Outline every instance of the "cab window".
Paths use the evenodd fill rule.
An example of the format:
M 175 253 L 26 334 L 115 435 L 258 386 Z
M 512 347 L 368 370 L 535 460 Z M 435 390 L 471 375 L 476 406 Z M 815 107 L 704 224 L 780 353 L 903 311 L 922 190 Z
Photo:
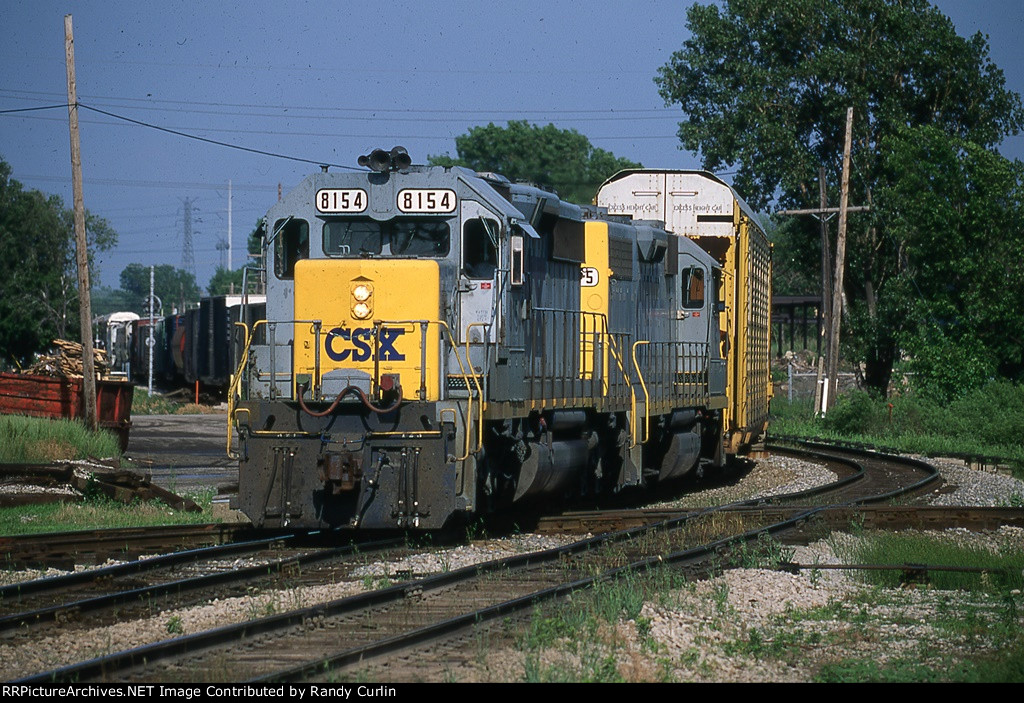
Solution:
M 467 277 L 475 279 L 493 279 L 498 262 L 497 251 L 497 242 L 498 224 L 495 220 L 484 218 L 475 218 L 465 221 L 463 228 L 463 271 Z
M 442 258 L 449 252 L 450 229 L 448 222 L 435 218 L 400 218 L 384 221 L 362 218 L 347 218 L 327 221 L 323 226 L 323 250 L 326 255 L 332 257 L 407 256 Z
M 275 224 L 274 249 L 274 267 L 275 275 L 280 279 L 294 279 L 294 269 L 296 261 L 309 257 L 309 227 L 306 221 L 292 218 L 280 220 Z
M 683 271 L 682 282 L 682 307 L 686 309 L 699 309 L 704 307 L 705 297 L 705 287 L 704 270 L 698 267 L 692 267 Z

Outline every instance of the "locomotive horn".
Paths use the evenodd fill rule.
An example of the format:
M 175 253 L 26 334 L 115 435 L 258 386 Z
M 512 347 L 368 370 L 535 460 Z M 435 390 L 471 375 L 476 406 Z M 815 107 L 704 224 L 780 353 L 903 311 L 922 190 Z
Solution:
M 391 165 L 391 155 L 386 151 L 382 149 L 374 149 L 368 157 L 368 165 L 372 170 L 381 172 L 388 171 Z
M 403 170 L 409 168 L 411 165 L 411 158 L 405 148 L 401 146 L 396 146 L 391 149 L 390 155 L 392 167 L 395 170 Z

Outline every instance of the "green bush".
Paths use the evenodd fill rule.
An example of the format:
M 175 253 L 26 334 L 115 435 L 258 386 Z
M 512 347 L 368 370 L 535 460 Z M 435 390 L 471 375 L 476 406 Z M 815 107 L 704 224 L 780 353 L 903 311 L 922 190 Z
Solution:
M 771 434 L 778 435 L 816 436 L 868 442 L 909 452 L 929 454 L 970 454 L 1008 459 L 1019 467 L 1024 467 L 1024 451 L 1020 439 L 1024 434 L 1024 386 L 999 379 L 967 392 L 952 402 L 937 401 L 933 396 L 908 393 L 884 399 L 860 390 L 844 394 L 824 418 L 815 418 L 810 402 L 787 403 L 784 399 L 775 398 L 772 403 Z
M 864 434 L 881 436 L 888 433 L 889 427 L 885 404 L 865 391 L 855 390 L 839 397 L 836 404 L 826 415 L 822 423 L 824 429 L 843 435 L 853 435 Z

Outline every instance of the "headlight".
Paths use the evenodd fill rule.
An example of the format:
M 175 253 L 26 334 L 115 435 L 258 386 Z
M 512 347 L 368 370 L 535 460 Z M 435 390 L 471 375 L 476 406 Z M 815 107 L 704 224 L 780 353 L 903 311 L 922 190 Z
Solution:
M 363 284 L 355 286 L 352 290 L 352 297 L 358 302 L 364 302 L 369 298 L 372 293 L 371 287 Z
M 372 312 L 370 307 L 365 303 L 360 302 L 355 304 L 352 308 L 352 314 L 357 319 L 363 320 L 369 318 Z

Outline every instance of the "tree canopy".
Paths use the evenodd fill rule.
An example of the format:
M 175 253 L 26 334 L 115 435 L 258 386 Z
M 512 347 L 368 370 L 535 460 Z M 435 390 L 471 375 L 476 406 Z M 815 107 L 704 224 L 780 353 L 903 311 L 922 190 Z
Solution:
M 851 215 L 844 286 L 853 325 L 843 348 L 864 363 L 867 384 L 885 393 L 902 340 L 917 334 L 916 320 L 906 317 L 906 248 L 911 228 L 893 226 L 891 208 L 916 164 L 895 156 L 925 127 L 933 140 L 944 134 L 955 152 L 992 149 L 1005 137 L 1024 127 L 1024 108 L 1019 95 L 1006 89 L 1002 71 L 990 60 L 987 41 L 980 33 L 966 39 L 957 35 L 951 21 L 925 0 L 847 0 L 838 4 L 812 0 L 727 0 L 721 5 L 693 5 L 687 14 L 691 37 L 660 71 L 656 81 L 667 104 L 679 104 L 685 116 L 678 133 L 683 147 L 700 152 L 706 169 L 736 169 L 734 184 L 754 206 L 764 207 L 774 200 L 789 208 L 818 206 L 818 171 L 824 166 L 831 204 L 837 203 L 847 107 L 855 108 L 850 204 L 867 204 L 885 197 L 890 203 L 868 215 Z M 957 193 L 936 192 L 936 197 L 956 200 Z M 947 223 L 932 221 L 938 235 Z
M 892 299 L 900 301 L 899 312 L 909 323 L 902 339 L 925 390 L 944 400 L 997 375 L 1016 380 L 1024 379 L 1024 269 L 1024 164 L 1008 160 L 969 141 L 950 136 L 933 127 L 906 130 L 884 142 L 884 168 L 894 174 L 877 193 L 878 217 L 886 222 L 890 241 L 900 242 L 902 267 L 892 286 Z
M 46 195 L 36 190 L 25 190 L 21 183 L 11 178 L 12 170 L 6 162 L 0 160 L 0 363 L 23 365 L 37 352 L 44 350 L 54 338 L 77 338 L 79 334 L 78 296 L 73 214 L 57 195 Z M 105 220 L 86 213 L 86 231 L 91 269 L 95 252 L 110 249 L 118 237 Z M 96 280 L 94 269 L 90 279 Z
M 174 310 L 182 311 L 197 304 L 200 297 L 200 290 L 192 273 L 165 264 L 154 267 L 154 293 L 163 305 L 163 314 L 170 314 Z M 120 275 L 121 289 L 126 293 L 131 304 L 131 309 L 139 312 L 148 311 L 148 307 L 145 302 L 150 293 L 150 267 L 136 263 L 125 266 Z
M 577 131 L 560 129 L 551 124 L 541 127 L 525 121 L 510 121 L 506 128 L 491 124 L 470 128 L 467 134 L 455 138 L 458 158 L 447 156 L 430 156 L 430 164 L 449 166 L 456 165 L 465 166 L 479 172 L 496 172 L 514 181 L 525 180 L 556 191 L 560 197 L 568 201 L 589 203 L 604 180 L 620 170 L 641 167 L 639 163 L 616 157 L 611 153 L 592 146 L 589 140 Z

